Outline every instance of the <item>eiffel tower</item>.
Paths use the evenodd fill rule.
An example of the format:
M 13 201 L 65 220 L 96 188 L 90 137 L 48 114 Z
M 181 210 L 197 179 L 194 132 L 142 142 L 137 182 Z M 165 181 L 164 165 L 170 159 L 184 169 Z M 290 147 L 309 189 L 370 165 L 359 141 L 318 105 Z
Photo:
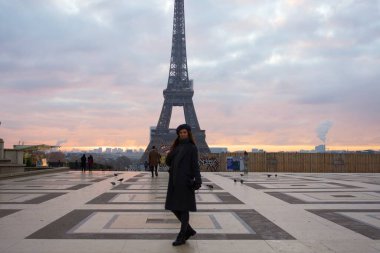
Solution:
M 175 106 L 183 107 L 186 123 L 191 126 L 193 135 L 200 154 L 201 153 L 210 153 L 210 150 L 206 142 L 205 130 L 201 130 L 199 124 L 196 114 L 192 98 L 194 94 L 193 85 L 193 80 L 189 80 L 188 71 L 186 46 L 184 0 L 175 0 L 173 29 L 171 54 L 169 75 L 167 87 L 163 92 L 164 102 L 158 123 L 156 128 L 151 128 L 150 135 L 150 142 L 141 160 L 142 161 L 147 160 L 147 155 L 152 146 L 155 146 L 161 154 L 167 152 L 177 136 L 175 129 L 169 129 L 169 126 L 172 113 L 172 108 Z

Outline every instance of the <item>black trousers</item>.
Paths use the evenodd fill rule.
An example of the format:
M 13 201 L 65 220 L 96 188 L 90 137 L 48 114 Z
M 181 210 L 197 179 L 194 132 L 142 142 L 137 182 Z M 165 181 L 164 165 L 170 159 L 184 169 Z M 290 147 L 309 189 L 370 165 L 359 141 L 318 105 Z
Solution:
M 186 233 L 187 230 L 190 225 L 189 224 L 189 211 L 172 211 L 173 213 L 181 223 L 181 228 L 180 233 Z
M 158 166 L 158 165 L 154 166 L 150 166 L 151 174 L 152 172 L 152 177 L 153 177 L 155 173 L 156 177 L 158 174 L 158 170 L 157 172 Z

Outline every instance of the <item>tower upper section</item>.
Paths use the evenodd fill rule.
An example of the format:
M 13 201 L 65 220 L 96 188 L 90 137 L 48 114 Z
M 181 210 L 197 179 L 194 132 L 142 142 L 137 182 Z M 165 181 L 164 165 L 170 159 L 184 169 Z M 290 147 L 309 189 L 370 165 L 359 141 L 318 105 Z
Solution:
M 188 90 L 192 90 L 192 86 L 189 80 L 187 60 L 186 45 L 185 21 L 184 0 L 175 0 L 173 28 L 172 41 L 169 76 L 168 80 L 167 91 L 181 90 L 183 91 Z

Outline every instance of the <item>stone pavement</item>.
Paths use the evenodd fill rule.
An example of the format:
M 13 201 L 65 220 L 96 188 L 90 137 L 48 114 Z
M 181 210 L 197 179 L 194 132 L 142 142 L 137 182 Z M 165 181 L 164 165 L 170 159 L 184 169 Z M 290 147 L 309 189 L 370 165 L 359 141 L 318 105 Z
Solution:
M 380 174 L 298 174 L 284 173 L 269 177 L 263 173 L 251 173 L 247 176 L 242 176 L 238 173 L 202 173 L 204 185 L 197 193 L 198 212 L 191 214 L 190 222 L 198 234 L 181 247 L 172 247 L 171 243 L 175 238 L 180 225 L 173 215 L 163 209 L 168 177 L 167 172 L 161 172 L 158 178 L 151 178 L 149 173 L 135 172 L 121 172 L 115 177 L 113 172 L 102 172 L 84 173 L 72 171 L 52 174 L 0 180 L 0 253 L 16 253 L 31 252 L 35 253 L 74 252 L 208 252 L 261 252 L 297 252 L 301 253 L 316 252 L 334 252 L 363 253 L 380 252 Z

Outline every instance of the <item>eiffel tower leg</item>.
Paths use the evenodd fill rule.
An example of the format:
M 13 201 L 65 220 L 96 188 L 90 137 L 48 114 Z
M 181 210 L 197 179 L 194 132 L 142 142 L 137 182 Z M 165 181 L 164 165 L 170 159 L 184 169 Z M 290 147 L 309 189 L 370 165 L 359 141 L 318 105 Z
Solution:
M 186 123 L 190 125 L 191 127 L 197 129 L 195 130 L 199 130 L 200 128 L 197 118 L 193 102 L 190 100 L 191 101 L 187 101 L 184 105 L 184 111 Z
M 168 129 L 170 124 L 170 121 L 172 113 L 172 109 L 173 105 L 165 101 L 164 102 L 162 109 L 157 127 L 158 130 L 164 129 Z

